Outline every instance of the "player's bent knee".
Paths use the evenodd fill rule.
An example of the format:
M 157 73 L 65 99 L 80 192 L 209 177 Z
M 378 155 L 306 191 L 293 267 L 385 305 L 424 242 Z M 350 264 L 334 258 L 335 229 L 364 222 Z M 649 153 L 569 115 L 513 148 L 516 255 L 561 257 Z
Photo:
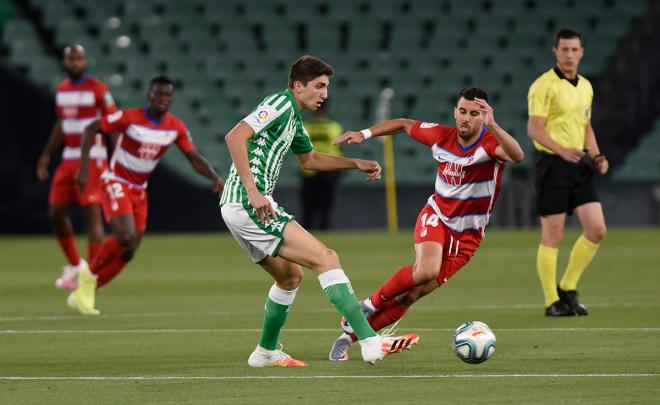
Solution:
M 410 290 L 405 294 L 398 299 L 398 301 L 399 305 L 404 306 L 410 306 L 415 302 L 421 298 L 421 288 L 417 287 Z
M 416 266 L 414 270 L 413 277 L 415 281 L 419 284 L 423 284 L 433 280 L 438 276 L 439 272 L 439 268 L 428 266 Z
M 67 220 L 68 214 L 68 208 L 61 206 L 57 205 L 59 206 L 51 206 L 49 210 L 49 215 L 52 221 L 56 223 Z
M 135 249 L 130 248 L 126 248 L 120 253 L 120 257 L 124 262 L 128 262 L 132 260 L 134 258 L 135 254 Z
M 294 277 L 289 279 L 277 282 L 279 288 L 280 288 L 287 291 L 291 291 L 296 289 L 300 286 L 302 279 L 302 277 Z
M 136 236 L 135 233 L 129 232 L 119 232 L 115 234 L 115 238 L 116 238 L 118 244 L 122 246 L 128 246 L 134 240 Z
M 607 226 L 603 225 L 602 226 L 598 226 L 588 230 L 585 230 L 585 235 L 587 239 L 594 243 L 599 243 L 605 238 L 607 231 L 606 227 Z
M 318 258 L 317 266 L 324 268 L 339 268 L 339 256 L 334 250 L 330 249 L 326 249 L 325 253 Z

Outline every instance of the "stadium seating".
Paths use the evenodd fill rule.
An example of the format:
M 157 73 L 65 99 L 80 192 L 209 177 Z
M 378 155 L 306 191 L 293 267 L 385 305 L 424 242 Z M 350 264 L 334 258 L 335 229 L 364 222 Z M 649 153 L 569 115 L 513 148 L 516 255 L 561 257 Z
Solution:
M 397 92 L 390 109 L 393 115 L 450 123 L 457 90 L 463 85 L 481 85 L 488 90 L 499 121 L 517 137 L 527 150 L 531 147 L 526 135 L 526 91 L 532 80 L 552 65 L 552 33 L 561 26 L 572 26 L 586 33 L 587 56 L 581 70 L 590 77 L 603 71 L 618 42 L 630 28 L 630 21 L 644 12 L 647 3 L 642 0 L 565 0 L 545 3 L 538 0 L 485 1 L 479 0 L 446 0 L 442 1 L 388 0 L 331 1 L 201 0 L 186 2 L 171 0 L 61 0 L 29 0 L 30 8 L 41 16 L 36 20 L 15 17 L 3 25 L 2 39 L 9 48 L 8 62 L 23 67 L 33 80 L 52 89 L 61 78 L 58 55 L 48 54 L 36 31 L 36 27 L 52 32 L 52 46 L 58 49 L 73 41 L 83 43 L 88 50 L 91 71 L 107 83 L 121 106 L 143 104 L 149 77 L 158 71 L 172 75 L 180 84 L 174 110 L 188 123 L 201 150 L 218 152 L 223 146 L 222 135 L 268 93 L 284 88 L 289 63 L 306 52 L 327 59 L 337 70 L 330 91 L 332 103 L 331 115 L 347 128 L 358 129 L 374 123 L 379 91 L 387 85 Z M 397 151 L 397 172 L 403 182 L 415 181 L 411 174 L 419 164 L 418 155 L 426 152 L 423 146 L 406 143 L 403 151 Z M 381 159 L 379 150 L 359 147 L 349 153 Z M 227 156 L 206 155 L 220 167 L 226 167 Z M 0 0 L 0 22 L 7 18 L 3 6 L 8 0 Z M 286 176 L 282 182 L 296 184 L 297 176 Z
M 629 181 L 641 180 L 660 181 L 660 120 L 657 120 L 652 130 L 647 135 L 643 137 L 638 147 L 627 155 L 624 163 L 614 174 L 614 178 L 618 180 Z

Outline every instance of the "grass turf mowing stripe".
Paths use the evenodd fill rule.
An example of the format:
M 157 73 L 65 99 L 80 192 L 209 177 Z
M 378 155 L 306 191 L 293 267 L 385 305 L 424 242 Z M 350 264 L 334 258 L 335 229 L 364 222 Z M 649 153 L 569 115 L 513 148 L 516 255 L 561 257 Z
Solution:
M 161 333 L 165 334 L 178 333 L 258 333 L 262 329 L 254 328 L 232 328 L 222 329 L 219 328 L 215 329 L 21 329 L 10 329 L 0 330 L 0 334 L 10 335 L 13 334 L 136 334 Z M 660 332 L 660 327 L 624 327 L 620 328 L 610 327 L 596 327 L 592 328 L 509 328 L 493 329 L 498 332 L 582 332 L 586 333 L 593 332 L 601 333 L 606 332 Z M 282 332 L 303 333 L 316 333 L 337 332 L 337 328 L 296 328 L 288 329 L 284 328 Z M 406 331 L 431 332 L 454 332 L 453 328 L 422 328 L 406 327 L 399 330 Z
M 210 311 L 190 312 L 160 312 L 138 313 L 104 314 L 98 318 L 121 318 L 144 317 L 161 317 L 194 316 L 231 315 L 243 314 L 247 315 L 264 313 L 262 309 L 257 309 L 253 310 Z M 484 304 L 480 305 L 444 305 L 440 307 L 422 306 L 414 306 L 416 312 L 427 311 L 452 311 L 458 309 L 509 310 L 522 309 L 538 309 L 544 307 L 540 304 Z M 82 319 L 87 319 L 74 314 L 72 315 L 47 315 L 25 316 L 0 317 L 0 322 L 35 321 L 51 321 Z M 605 308 L 610 307 L 643 308 L 650 308 L 659 307 L 660 304 L 654 303 L 641 303 L 629 302 L 627 303 L 589 303 L 589 307 Z M 296 313 L 302 314 L 309 313 L 322 313 L 337 312 L 332 308 L 326 308 L 322 309 L 296 309 Z
M 111 381 L 116 380 L 120 381 L 129 380 L 248 380 L 307 379 L 473 379 L 540 378 L 659 378 L 660 374 L 656 373 L 591 373 L 581 374 L 576 373 L 572 374 L 446 374 L 424 375 L 327 375 L 305 376 L 183 376 L 0 376 L 0 381 L 35 381 L 62 380 L 66 381 L 73 380 L 106 380 Z

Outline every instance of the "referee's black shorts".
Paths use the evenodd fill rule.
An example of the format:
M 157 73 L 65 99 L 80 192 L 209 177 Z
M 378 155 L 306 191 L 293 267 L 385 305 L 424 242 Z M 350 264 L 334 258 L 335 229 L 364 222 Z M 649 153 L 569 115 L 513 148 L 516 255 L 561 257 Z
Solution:
M 564 213 L 571 214 L 576 207 L 591 202 L 599 202 L 593 179 L 596 170 L 592 160 L 586 156 L 579 162 L 575 164 L 566 161 L 559 156 L 541 152 L 537 152 L 535 171 L 536 203 L 538 215 L 543 216 Z

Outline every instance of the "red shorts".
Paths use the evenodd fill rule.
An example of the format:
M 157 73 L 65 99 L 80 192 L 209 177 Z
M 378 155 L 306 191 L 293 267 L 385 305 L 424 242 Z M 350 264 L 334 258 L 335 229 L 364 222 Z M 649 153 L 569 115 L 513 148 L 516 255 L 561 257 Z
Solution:
M 146 190 L 135 187 L 129 184 L 111 180 L 103 180 L 103 185 L 104 189 L 102 201 L 102 205 L 105 218 L 108 223 L 111 219 L 120 215 L 129 214 L 133 216 L 135 226 L 137 231 L 142 232 L 146 229 L 147 214 L 148 208 L 148 200 Z
M 107 161 L 89 160 L 88 182 L 84 190 L 81 192 L 76 182 L 76 177 L 78 173 L 80 165 L 80 160 L 76 159 L 70 160 L 63 160 L 57 168 L 52 179 L 49 196 L 49 202 L 51 205 L 58 204 L 76 204 L 84 207 L 89 205 L 100 204 L 102 196 L 100 185 L 100 176 L 107 167 Z
M 480 232 L 474 231 L 466 231 L 462 233 L 457 233 L 448 228 L 429 205 L 425 205 L 418 216 L 415 227 L 414 238 L 415 244 L 427 241 L 433 241 L 443 245 L 443 256 L 440 272 L 436 280 L 441 286 L 463 267 L 467 264 L 477 249 L 481 240 Z

